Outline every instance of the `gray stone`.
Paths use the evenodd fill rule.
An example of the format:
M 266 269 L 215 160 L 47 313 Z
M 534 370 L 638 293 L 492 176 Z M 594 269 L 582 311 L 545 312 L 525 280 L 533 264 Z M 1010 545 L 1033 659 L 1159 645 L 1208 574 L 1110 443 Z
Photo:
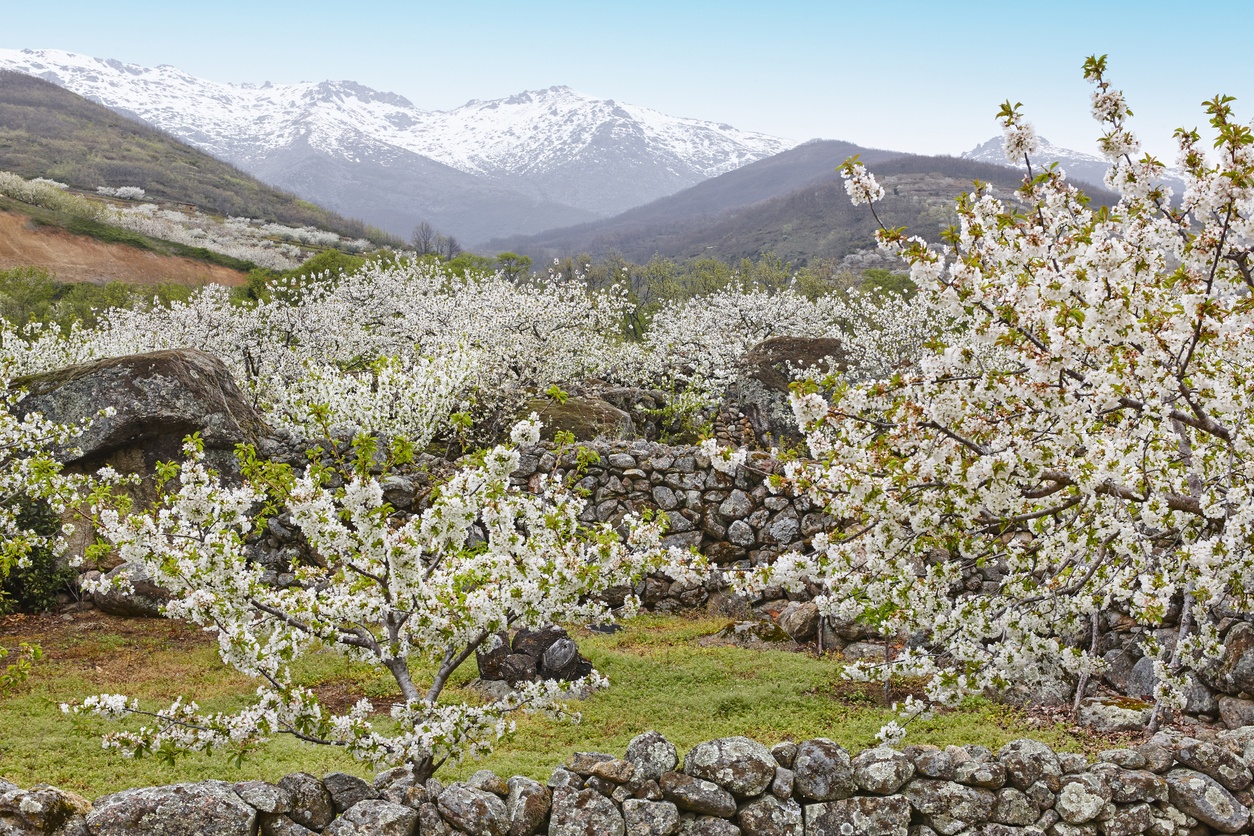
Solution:
M 622 802 L 623 817 L 627 836 L 670 836 L 680 830 L 681 821 L 677 807 L 674 803 L 663 801 L 651 801 L 632 798 Z
M 921 777 L 948 780 L 953 780 L 955 772 L 955 765 L 949 753 L 939 747 L 927 745 L 906 746 L 902 753 L 910 757 L 915 766 L 917 774 Z
M 718 512 L 721 517 L 728 521 L 743 519 L 753 513 L 754 507 L 752 498 L 742 490 L 734 489 L 719 506 Z
M 378 794 L 371 784 L 356 776 L 341 772 L 333 772 L 323 776 L 322 783 L 331 796 L 333 806 L 337 815 L 352 807 L 361 800 L 378 798 Z
M 576 677 L 580 656 L 575 642 L 567 637 L 558 640 L 548 647 L 542 656 L 539 666 L 539 673 L 541 678 L 547 680 L 572 680 Z
M 727 530 L 726 539 L 734 545 L 744 548 L 753 546 L 756 542 L 756 536 L 751 526 L 743 520 L 738 519 L 733 521 L 728 525 Z
M 997 759 L 1007 769 L 1007 782 L 1015 788 L 1026 791 L 1035 782 L 1043 780 L 1053 789 L 1057 788 L 1061 770 L 1057 756 L 1051 749 L 1040 742 L 1026 739 L 1019 739 L 1006 744 L 997 754 Z
M 96 608 L 113 615 L 125 617 L 155 618 L 162 617 L 164 605 L 173 598 L 171 593 L 157 584 L 143 566 L 138 564 L 122 564 L 105 573 L 101 579 L 103 586 L 91 594 L 92 601 Z
M 277 785 L 291 793 L 292 805 L 288 816 L 299 825 L 315 830 L 320 830 L 330 823 L 335 814 L 331 795 L 319 779 L 308 773 L 299 772 L 286 775 L 278 781 Z
M 660 509 L 668 511 L 673 510 L 678 507 L 679 501 L 672 489 L 664 485 L 658 485 L 653 487 L 652 494 L 654 501 Z
M 816 738 L 799 743 L 793 764 L 795 792 L 802 798 L 813 801 L 826 801 L 843 799 L 853 795 L 856 789 L 851 759 L 847 751 L 837 743 L 825 738 Z
M 915 768 L 911 760 L 902 753 L 886 747 L 865 750 L 851 761 L 853 780 L 861 790 L 878 795 L 890 795 L 897 792 L 914 774 Z
M 1147 760 L 1143 754 L 1127 747 L 1101 751 L 1097 757 L 1098 761 L 1115 765 L 1125 769 L 1139 770 L 1144 769 L 1147 764 Z
M 767 748 L 761 744 L 746 737 L 733 736 L 700 743 L 687 753 L 684 759 L 683 771 L 690 776 L 713 782 L 738 796 L 745 797 L 759 795 L 769 787 L 775 776 L 776 761 Z
M 677 804 L 680 808 L 694 812 L 727 818 L 736 814 L 736 802 L 731 793 L 714 783 L 674 771 L 663 774 L 659 780 L 659 787 L 665 798 Z
M 741 836 L 741 831 L 736 825 L 726 819 L 712 816 L 699 816 L 694 819 L 684 819 L 681 824 L 681 833 L 685 836 Z
M 932 779 L 915 779 L 905 786 L 901 793 L 915 810 L 926 819 L 926 823 L 943 836 L 952 836 L 966 828 L 988 820 L 995 805 L 996 797 L 991 790 L 966 786 L 955 782 Z
M 637 776 L 644 780 L 658 781 L 664 773 L 674 770 L 678 763 L 677 749 L 662 734 L 651 730 L 636 736 L 629 743 L 626 750 L 626 759 L 636 767 Z
M 1213 743 L 1190 739 L 1185 739 L 1180 742 L 1176 752 L 1176 760 L 1184 766 L 1210 776 L 1230 790 L 1239 791 L 1247 788 L 1251 784 L 1252 778 L 1249 767 L 1235 754 Z
M 15 785 L 0 778 L 0 834 L 7 836 L 42 836 L 54 833 L 58 836 L 88 836 L 84 815 L 92 811 L 91 803 L 76 794 L 43 784 L 36 785 L 29 790 L 24 790 Z
M 954 780 L 964 784 L 991 789 L 999 789 L 1005 785 L 1006 771 L 1004 766 L 998 762 L 976 761 L 966 761 L 955 768 Z
M 792 602 L 785 607 L 778 616 L 777 623 L 793 640 L 802 643 L 809 641 L 817 635 L 820 617 L 817 605 L 812 602 Z
M 558 766 L 553 772 L 547 782 L 546 786 L 552 790 L 563 788 L 583 789 L 583 778 L 574 772 Z
M 430 802 L 420 806 L 418 810 L 417 831 L 420 836 L 450 836 L 453 832 L 440 814 L 436 803 Z
M 317 832 L 295 822 L 288 815 L 259 813 L 259 836 L 314 836 Z
M 125 790 L 97 799 L 92 810 L 86 817 L 88 827 L 95 836 L 131 836 L 138 833 L 157 834 L 167 836 L 253 836 L 258 812 L 240 798 L 226 781 L 200 782 Z
M 1224 636 L 1224 651 L 1214 673 L 1211 677 L 1213 683 L 1221 692 L 1235 696 L 1243 692 L 1254 695 L 1254 624 L 1241 620 Z
M 1105 836 L 1134 836 L 1145 833 L 1149 830 L 1155 820 L 1153 808 L 1144 802 L 1117 807 L 1113 815 L 1102 823 L 1102 831 Z
M 1250 811 L 1220 784 L 1211 777 L 1189 769 L 1174 769 L 1166 775 L 1170 802 L 1183 812 L 1224 833 L 1240 833 L 1249 821 Z
M 1218 698 L 1218 709 L 1221 720 L 1228 729 L 1235 729 L 1254 725 L 1254 700 L 1244 699 L 1224 695 Z
M 1142 802 L 1160 803 L 1166 802 L 1168 797 L 1166 782 L 1162 777 L 1146 770 L 1126 770 L 1110 764 L 1095 764 L 1091 771 L 1102 778 L 1110 788 L 1111 800 L 1119 804 Z
M 402 805 L 379 799 L 362 799 L 335 820 L 323 830 L 323 836 L 413 836 L 417 828 L 418 820 L 418 811 Z
M 623 817 L 615 803 L 594 790 L 588 789 L 577 791 L 570 789 L 563 789 L 554 791 L 548 836 L 625 836 L 625 825 Z
M 772 746 L 770 751 L 780 766 L 790 769 L 792 769 L 794 761 L 798 748 L 797 744 L 791 741 L 783 741 Z
M 508 793 L 506 801 L 506 810 L 509 823 L 508 836 L 530 836 L 539 831 L 549 813 L 551 802 L 551 793 L 548 788 L 536 781 L 522 776 L 512 776 L 507 783 Z
M 1035 823 L 1040 814 L 1040 810 L 1035 802 L 1025 793 L 1012 787 L 1007 787 L 997 791 L 995 803 L 990 816 L 992 822 L 1008 825 L 1025 826 Z
M 454 828 L 472 836 L 506 836 L 510 828 L 510 821 L 505 803 L 496 794 L 462 783 L 453 783 L 446 787 L 440 795 L 437 806 L 442 817 Z
M 635 766 L 631 762 L 620 759 L 611 759 L 594 765 L 591 771 L 592 776 L 620 784 L 632 781 L 636 776 Z
M 783 799 L 787 799 L 791 798 L 794 787 L 794 774 L 792 770 L 781 767 L 777 767 L 775 776 L 770 788 L 771 793 L 778 798 Z
M 803 810 L 797 802 L 792 800 L 782 800 L 772 795 L 766 795 L 741 807 L 736 818 L 744 836 L 800 836 L 804 833 Z
M 234 790 L 241 799 L 260 812 L 275 814 L 286 814 L 292 807 L 292 795 L 288 790 L 271 783 L 258 780 L 235 783 Z
M 911 810 L 910 804 L 903 796 L 877 798 L 873 797 L 858 797 L 806 805 L 805 810 L 805 836 L 839 836 L 843 833 L 851 833 L 863 836 L 906 836 L 910 822 Z
M 778 516 L 768 525 L 764 533 L 764 540 L 785 545 L 791 543 L 797 538 L 801 524 L 793 511 L 791 514 L 785 513 Z
M 1053 809 L 1057 812 L 1063 821 L 1072 824 L 1084 824 L 1096 819 L 1111 799 L 1110 787 L 1096 775 L 1090 773 L 1067 777 L 1056 797 Z
M 508 787 L 507 782 L 493 771 L 484 769 L 476 771 L 464 782 L 470 787 L 488 792 L 503 798 L 508 794 Z

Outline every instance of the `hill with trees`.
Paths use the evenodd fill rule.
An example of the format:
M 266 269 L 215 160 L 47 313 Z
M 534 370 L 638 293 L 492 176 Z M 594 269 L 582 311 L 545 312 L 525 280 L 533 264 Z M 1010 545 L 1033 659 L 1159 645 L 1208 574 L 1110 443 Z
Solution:
M 382 232 L 281 191 L 154 128 L 124 116 L 44 80 L 16 72 L 0 71 L 0 168 L 28 178 L 48 177 L 91 192 L 100 187 L 134 186 L 144 189 L 150 199 L 191 204 L 218 215 L 257 218 L 291 225 L 316 227 L 354 238 L 363 237 L 385 244 L 388 237 Z
M 887 226 L 905 226 L 930 238 L 954 221 L 952 195 L 969 190 L 976 179 L 1009 192 L 1022 184 L 1022 173 L 1008 167 L 948 156 L 920 156 L 863 148 L 844 142 L 815 141 L 702 183 L 690 189 L 600 222 L 492 242 L 485 246 L 527 254 L 540 262 L 582 253 L 597 259 L 613 253 L 641 263 L 655 255 L 678 260 L 711 257 L 731 262 L 771 253 L 797 265 L 843 258 L 874 245 L 874 218 L 851 205 L 835 170 L 846 157 L 858 154 L 884 185 L 888 193 L 878 209 Z M 1113 195 L 1100 189 L 1089 192 L 1100 203 L 1113 202 Z

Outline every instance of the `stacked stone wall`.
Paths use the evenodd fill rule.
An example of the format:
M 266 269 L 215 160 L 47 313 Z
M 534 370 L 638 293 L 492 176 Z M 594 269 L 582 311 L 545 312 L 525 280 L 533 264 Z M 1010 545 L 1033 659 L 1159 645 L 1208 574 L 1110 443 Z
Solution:
M 821 738 L 767 746 L 742 736 L 698 743 L 680 759 L 676 747 L 655 731 L 636 736 L 622 755 L 575 752 L 543 782 L 518 775 L 507 779 L 485 770 L 447 786 L 437 779 L 420 780 L 403 766 L 380 774 L 371 782 L 343 773 L 288 775 L 276 783 L 211 781 L 122 791 L 89 801 L 44 785 L 25 791 L 0 779 L 0 833 L 100 836 L 147 833 L 228 836 L 522 836 L 1056 836 L 1200 836 L 1251 832 L 1254 726 L 1203 740 L 1159 734 L 1144 744 L 1101 752 L 1093 760 L 1030 740 L 1015 740 L 995 752 L 980 746 L 876 748 L 853 755 L 836 742 Z

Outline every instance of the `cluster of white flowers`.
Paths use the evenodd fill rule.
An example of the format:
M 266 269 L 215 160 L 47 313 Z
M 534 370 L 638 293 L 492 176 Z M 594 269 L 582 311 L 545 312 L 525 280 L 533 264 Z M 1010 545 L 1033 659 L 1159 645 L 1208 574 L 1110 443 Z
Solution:
M 128 200 L 141 200 L 145 197 L 146 191 L 140 187 L 130 186 L 112 187 L 104 186 L 97 187 L 97 193 L 102 196 Z
M 229 487 L 205 466 L 199 444 L 190 441 L 177 488 L 148 513 L 125 515 L 105 506 L 95 509 L 101 533 L 125 561 L 140 565 L 174 595 L 165 612 L 214 630 L 224 662 L 261 681 L 257 702 L 235 713 L 206 715 L 195 704 L 178 701 L 159 712 L 147 712 L 118 695 L 101 695 L 63 709 L 104 715 L 139 714 L 159 720 L 153 726 L 109 735 L 108 744 L 134 755 L 169 746 L 185 751 L 252 745 L 281 733 L 345 747 L 357 757 L 379 764 L 411 763 L 428 774 L 448 759 L 484 751 L 509 727 L 506 717 L 517 709 L 564 714 L 560 701 L 574 690 L 604 685 L 599 675 L 572 683 L 539 683 L 482 707 L 437 703 L 449 675 L 497 631 L 574 621 L 606 621 L 614 616 L 598 596 L 611 586 L 634 583 L 648 573 L 664 568 L 679 577 L 698 570 L 691 555 L 661 546 L 662 525 L 628 516 L 626 542 L 607 525 L 589 527 L 578 521 L 585 501 L 553 480 L 536 495 L 511 485 L 509 475 L 518 468 L 519 454 L 512 445 L 497 446 L 442 484 L 432 505 L 423 514 L 400 518 L 389 515 L 379 477 L 356 474 L 334 490 L 318 472 Z M 341 716 L 328 713 L 309 690 L 292 684 L 289 665 L 316 646 L 387 669 L 400 692 L 391 714 L 397 728 L 383 733 L 370 718 L 372 707 L 365 699 Z M 251 515 L 265 497 L 283 502 L 320 561 L 297 569 L 298 584 L 282 590 L 262 582 L 262 568 L 246 558 L 243 540 L 258 522 Z M 432 662 L 435 672 L 430 684 L 421 689 L 411 673 L 419 659 Z M 534 418 L 516 428 L 512 435 L 529 442 L 539 433 Z
M 1104 146 L 1113 159 L 1120 202 L 1111 212 L 1094 212 L 1057 170 L 1026 180 L 1019 194 L 1028 212 L 979 191 L 958 200 L 960 226 L 950 251 L 884 229 L 881 244 L 909 260 L 922 304 L 953 323 L 916 361 L 875 379 L 837 383 L 825 395 L 795 395 L 792 405 L 819 462 L 789 464 L 792 482 L 844 523 L 842 530 L 815 538 L 813 555 L 790 555 L 740 581 L 747 592 L 769 584 L 794 588 L 807 579 L 823 584 L 819 608 L 826 617 L 870 621 L 888 637 L 927 636 L 886 662 L 851 667 L 852 675 L 911 675 L 925 677 L 928 700 L 943 705 L 982 689 L 1070 681 L 1080 697 L 1089 678 L 1102 672 L 1100 613 L 1122 611 L 1150 629 L 1174 624 L 1176 642 L 1160 644 L 1147 628 L 1144 651 L 1156 661 L 1160 707 L 1179 706 L 1186 675 L 1219 654 L 1222 613 L 1250 611 L 1254 576 L 1254 425 L 1254 309 L 1250 305 L 1254 251 L 1254 154 L 1225 99 L 1208 104 L 1218 141 L 1216 159 L 1208 161 L 1196 132 L 1179 132 L 1189 184 L 1179 209 L 1152 180 L 1155 162 L 1133 163 L 1126 104 L 1104 79 L 1105 59 L 1090 59 L 1085 73 L 1098 87 L 1093 111 L 1105 124 Z M 1008 158 L 1029 163 L 1035 139 L 1016 108 L 1006 104 L 1002 113 Z M 969 589 L 964 582 L 978 566 L 997 570 L 996 590 Z M 898 741 L 901 727 L 889 726 L 880 739 Z M 859 169 L 860 193 L 875 192 Z
M 108 206 L 102 217 L 106 223 L 150 237 L 205 249 L 275 270 L 289 270 L 299 265 L 310 254 L 291 244 L 278 243 L 262 234 L 251 225 L 226 222 L 192 209 L 162 208 L 149 202 L 132 206 Z

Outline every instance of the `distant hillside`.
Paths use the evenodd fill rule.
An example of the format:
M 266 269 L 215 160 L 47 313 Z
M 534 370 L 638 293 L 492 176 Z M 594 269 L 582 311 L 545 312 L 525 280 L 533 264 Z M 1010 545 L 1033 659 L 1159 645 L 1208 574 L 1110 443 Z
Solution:
M 596 259 L 613 252 L 639 263 L 655 255 L 676 259 L 711 257 L 733 261 L 770 252 L 798 266 L 825 259 L 838 259 L 874 246 L 875 220 L 865 206 L 852 206 L 835 169 L 849 154 L 858 153 L 888 192 L 876 209 L 887 226 L 903 226 L 934 241 L 940 229 L 954 223 L 953 198 L 978 179 L 1008 192 L 1021 185 L 1022 175 L 1007 167 L 951 157 L 927 157 L 861 149 L 846 143 L 815 142 L 711 180 L 673 196 L 598 223 L 552 231 L 538 236 L 492 241 L 489 246 L 546 260 L 586 253 Z M 727 195 L 730 209 L 717 213 L 715 195 Z M 1114 199 L 1108 192 L 1090 193 L 1099 203 Z M 776 193 L 749 203 L 748 198 L 773 189 Z M 813 171 L 818 165 L 826 169 L 825 175 Z
M 253 177 L 154 128 L 129 119 L 42 79 L 14 72 L 0 71 L 0 169 L 31 177 L 48 177 L 91 192 L 99 186 L 137 186 L 145 189 L 149 198 L 194 204 L 207 211 L 223 215 L 259 218 L 297 226 L 313 226 L 351 237 L 367 237 L 380 242 L 383 236 L 359 223 L 265 185 Z

